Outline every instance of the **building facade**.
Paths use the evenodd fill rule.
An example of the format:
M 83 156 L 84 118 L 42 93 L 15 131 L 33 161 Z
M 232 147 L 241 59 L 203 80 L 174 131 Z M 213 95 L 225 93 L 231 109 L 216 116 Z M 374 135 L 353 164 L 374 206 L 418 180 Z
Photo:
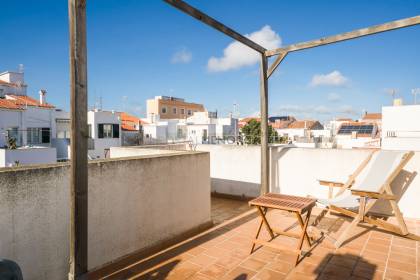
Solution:
M 88 150 L 88 154 L 90 159 L 106 158 L 109 157 L 109 151 L 110 147 L 121 147 L 121 122 L 119 113 L 114 111 L 105 111 L 96 109 L 88 112 L 89 145 Z
M 205 110 L 204 106 L 201 104 L 186 102 L 184 99 L 180 98 L 164 96 L 155 96 L 155 98 L 147 100 L 147 118 L 152 122 L 168 119 L 185 119 L 191 116 L 196 112 L 204 112 Z
M 388 106 L 382 107 L 382 149 L 395 150 L 407 150 L 420 151 L 420 105 L 405 105 L 401 106 Z

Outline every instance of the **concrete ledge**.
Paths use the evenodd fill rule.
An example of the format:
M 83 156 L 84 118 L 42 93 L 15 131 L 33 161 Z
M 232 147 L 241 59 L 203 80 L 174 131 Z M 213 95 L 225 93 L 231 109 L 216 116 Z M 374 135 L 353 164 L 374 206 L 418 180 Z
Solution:
M 93 269 L 140 250 L 157 247 L 181 235 L 209 226 L 211 219 L 210 208 L 210 161 L 208 153 L 198 152 L 180 152 L 175 154 L 156 155 L 91 161 L 88 166 L 89 182 L 88 191 L 89 219 L 88 240 L 89 269 Z M 0 170 L 0 249 L 2 257 L 14 260 L 21 266 L 25 279 L 65 279 L 68 272 L 70 205 L 70 163 L 57 163 L 48 165 L 7 168 Z

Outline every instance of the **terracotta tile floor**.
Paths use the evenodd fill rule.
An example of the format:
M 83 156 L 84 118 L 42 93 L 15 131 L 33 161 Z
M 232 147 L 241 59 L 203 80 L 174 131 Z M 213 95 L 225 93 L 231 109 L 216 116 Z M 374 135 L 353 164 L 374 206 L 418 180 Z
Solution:
M 420 246 L 418 242 L 395 236 L 372 227 L 365 226 L 359 227 L 352 233 L 353 237 L 338 250 L 333 248 L 330 238 L 323 238 L 297 266 L 293 267 L 294 255 L 265 247 L 260 248 L 250 255 L 251 241 L 254 237 L 259 222 L 259 218 L 253 209 L 248 211 L 218 225 L 209 230 L 147 258 L 137 259 L 125 264 L 117 269 L 108 268 L 95 274 L 92 278 L 117 279 L 198 279 L 202 280 L 217 279 L 233 279 L 237 280 L 254 279 L 258 280 L 273 279 L 418 279 L 419 274 L 420 260 L 418 253 Z M 329 232 L 330 237 L 335 239 L 349 223 L 349 219 L 336 215 L 330 215 L 323 218 L 317 227 Z M 272 211 L 267 215 L 273 226 L 293 231 L 299 228 L 294 216 L 278 211 Z M 292 246 L 296 245 L 296 240 L 288 237 L 278 237 L 271 242 Z M 420 233 L 420 221 L 406 219 L 410 230 L 415 233 Z M 312 220 L 320 213 L 321 209 L 313 209 Z M 270 238 L 264 228 L 261 236 L 266 239 Z M 223 207 L 223 201 L 219 201 L 219 207 Z M 230 202 L 225 202 L 225 207 Z

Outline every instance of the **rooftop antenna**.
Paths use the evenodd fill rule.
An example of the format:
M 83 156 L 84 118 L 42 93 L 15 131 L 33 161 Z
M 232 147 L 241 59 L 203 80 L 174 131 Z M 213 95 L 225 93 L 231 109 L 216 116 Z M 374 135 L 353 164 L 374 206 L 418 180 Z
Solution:
M 18 73 L 24 73 L 24 65 L 23 64 L 19 64 L 18 67 Z
M 239 104 L 236 103 L 236 100 L 233 105 L 233 117 L 235 118 L 239 118 L 240 114 L 239 109 Z
M 417 94 L 420 94 L 420 88 L 413 88 L 411 91 L 414 96 L 414 105 L 418 104 L 417 103 Z
M 397 89 L 391 88 L 390 89 L 386 89 L 386 91 L 390 96 L 391 94 L 392 99 L 392 103 L 394 102 L 397 91 Z

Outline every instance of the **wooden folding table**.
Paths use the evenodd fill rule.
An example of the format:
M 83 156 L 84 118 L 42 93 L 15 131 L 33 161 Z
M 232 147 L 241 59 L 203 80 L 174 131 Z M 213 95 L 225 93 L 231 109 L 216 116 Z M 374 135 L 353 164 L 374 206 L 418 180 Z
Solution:
M 297 264 L 301 255 L 304 239 L 309 247 L 312 245 L 311 240 L 308 235 L 307 230 L 309 222 L 311 211 L 316 202 L 316 199 L 303 197 L 270 193 L 268 193 L 250 201 L 248 205 L 257 207 L 259 213 L 261 217 L 261 221 L 258 228 L 257 233 L 252 246 L 251 253 L 252 254 L 257 244 L 270 247 L 281 250 L 291 251 L 297 254 L 295 265 Z M 269 209 L 281 210 L 291 212 L 295 214 L 302 230 L 301 233 L 291 232 L 285 231 L 272 227 L 269 223 L 266 216 Z M 261 230 L 263 223 L 271 236 L 271 242 L 276 236 L 283 235 L 299 239 L 298 245 L 296 249 L 286 246 L 275 244 L 258 239 Z M 304 220 L 301 216 L 306 213 Z

